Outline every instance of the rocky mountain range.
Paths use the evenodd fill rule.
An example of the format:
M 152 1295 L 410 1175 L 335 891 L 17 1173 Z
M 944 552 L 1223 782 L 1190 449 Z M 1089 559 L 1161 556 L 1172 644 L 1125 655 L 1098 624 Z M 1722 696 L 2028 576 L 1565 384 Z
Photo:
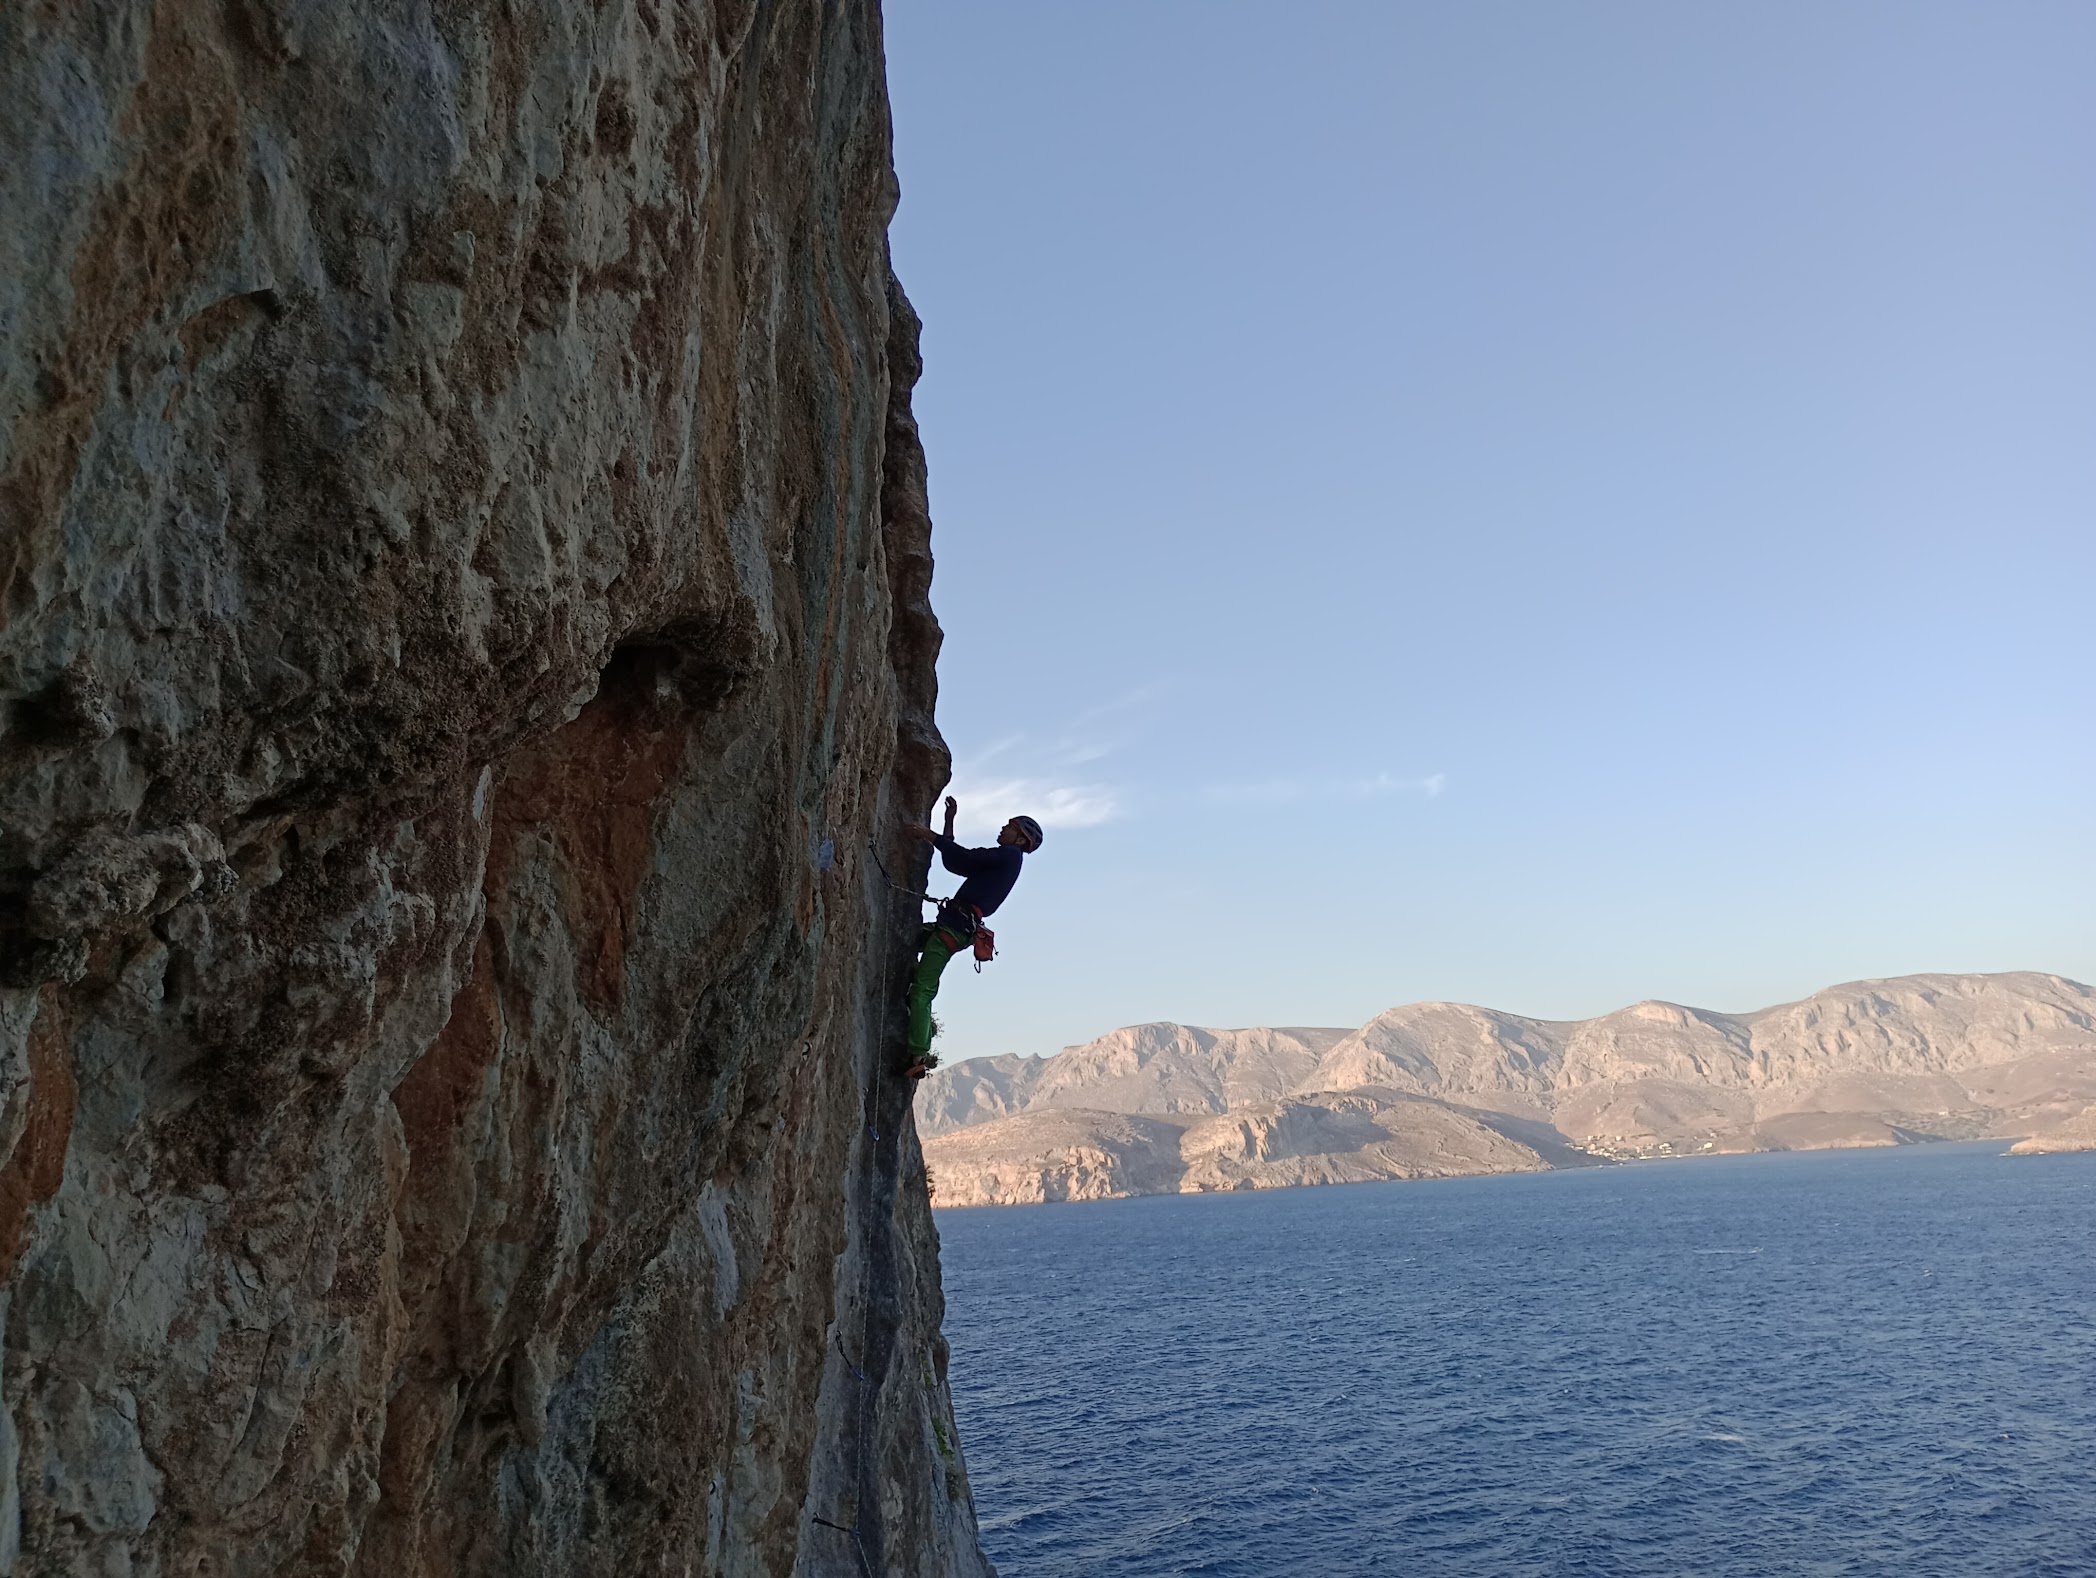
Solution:
M 1988 1136 L 2017 1139 L 2019 1151 L 2084 1147 L 2096 1137 L 2096 990 L 2056 975 L 1920 975 L 1837 985 L 1797 1002 L 1737 1015 L 1649 1000 L 1585 1021 L 1542 1021 L 1460 1003 L 1419 1003 L 1391 1009 L 1358 1028 L 1211 1029 L 1166 1023 L 1131 1026 L 1045 1059 L 1005 1056 L 969 1060 L 934 1072 L 919 1095 L 918 1118 L 940 1205 L 1002 1204 L 1543 1169 L 1629 1158 L 1878 1145 Z

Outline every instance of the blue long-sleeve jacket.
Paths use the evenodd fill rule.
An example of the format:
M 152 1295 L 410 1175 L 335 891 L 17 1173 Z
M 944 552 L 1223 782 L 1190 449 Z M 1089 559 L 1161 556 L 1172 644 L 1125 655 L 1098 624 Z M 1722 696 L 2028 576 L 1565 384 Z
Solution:
M 960 888 L 939 912 L 940 923 L 965 928 L 971 923 L 970 909 L 986 917 L 994 913 L 1009 894 L 1018 879 L 1024 860 L 1023 850 L 1003 844 L 985 848 L 966 848 L 944 834 L 934 841 L 946 870 L 964 879 Z

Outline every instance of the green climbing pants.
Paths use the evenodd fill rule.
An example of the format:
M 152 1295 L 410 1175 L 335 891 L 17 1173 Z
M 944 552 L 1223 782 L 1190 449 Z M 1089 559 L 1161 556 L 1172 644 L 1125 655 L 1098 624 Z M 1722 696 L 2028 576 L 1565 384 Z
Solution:
M 929 1051 L 933 1037 L 931 1009 L 943 971 L 952 956 L 969 946 L 969 940 L 944 927 L 934 924 L 925 926 L 920 942 L 920 956 L 912 977 L 908 995 L 909 1017 L 907 1044 L 911 1053 L 921 1055 Z

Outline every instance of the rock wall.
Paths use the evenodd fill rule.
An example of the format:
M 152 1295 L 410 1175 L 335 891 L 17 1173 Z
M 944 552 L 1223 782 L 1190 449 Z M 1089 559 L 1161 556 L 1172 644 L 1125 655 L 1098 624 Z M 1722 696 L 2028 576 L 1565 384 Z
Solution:
M 5 1415 L 0 1417 L 0 1573 L 193 1574 L 984 1574 L 945 1385 L 937 1256 L 906 1088 L 884 1075 L 913 917 L 864 856 L 941 785 L 922 457 L 908 410 L 917 325 L 886 267 L 892 177 L 877 9 L 871 0 L 357 1 L 33 0 L 0 10 L 0 1102 Z

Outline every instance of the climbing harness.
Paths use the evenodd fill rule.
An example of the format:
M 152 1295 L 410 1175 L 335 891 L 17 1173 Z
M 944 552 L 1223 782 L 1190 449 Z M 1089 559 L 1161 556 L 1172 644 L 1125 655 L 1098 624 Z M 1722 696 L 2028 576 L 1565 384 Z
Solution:
M 972 942 L 973 956 L 976 972 L 980 973 L 982 966 L 996 958 L 995 933 L 984 924 L 980 911 L 972 907 L 966 912 L 969 924 L 965 933 L 959 928 L 942 924 L 942 928 L 962 943 Z M 875 843 L 869 838 L 868 849 L 877 870 L 890 887 L 899 893 L 939 906 L 942 916 L 952 901 L 906 887 L 894 879 L 881 860 Z

